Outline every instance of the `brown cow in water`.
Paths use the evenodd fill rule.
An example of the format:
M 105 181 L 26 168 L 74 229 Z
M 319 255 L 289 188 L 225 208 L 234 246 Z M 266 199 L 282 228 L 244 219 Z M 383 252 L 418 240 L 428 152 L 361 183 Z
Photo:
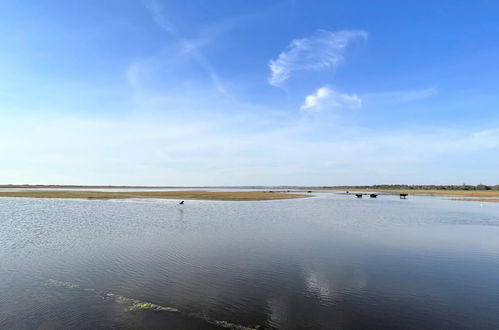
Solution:
M 361 194 L 356 194 L 354 195 L 358 198 L 362 198 L 363 195 Z
M 375 198 L 379 195 L 376 194 L 370 194 L 370 198 Z

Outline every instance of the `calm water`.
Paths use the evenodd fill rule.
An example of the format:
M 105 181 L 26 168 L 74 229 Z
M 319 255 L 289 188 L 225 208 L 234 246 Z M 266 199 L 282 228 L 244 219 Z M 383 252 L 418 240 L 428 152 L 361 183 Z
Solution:
M 230 202 L 188 201 L 181 207 L 174 201 L 103 201 L 0 198 L 0 329 L 212 329 L 260 326 L 265 329 L 452 328 L 499 328 L 499 204 L 448 201 L 441 198 L 410 196 L 407 201 L 390 196 L 358 200 L 351 196 L 323 193 L 308 199 L 260 202 Z M 152 305 L 176 310 L 153 310 Z

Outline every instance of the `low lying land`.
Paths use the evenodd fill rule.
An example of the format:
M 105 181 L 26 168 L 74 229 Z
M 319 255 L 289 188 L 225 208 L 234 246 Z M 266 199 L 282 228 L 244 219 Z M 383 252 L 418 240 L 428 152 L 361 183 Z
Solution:
M 310 195 L 290 193 L 263 191 L 169 191 L 147 191 L 131 192 L 127 191 L 119 192 L 91 191 L 57 191 L 39 190 L 37 191 L 27 190 L 25 191 L 0 191 L 0 197 L 14 197 L 37 198 L 85 199 L 121 199 L 136 198 L 143 199 L 147 198 L 160 199 L 204 200 L 229 201 L 250 201 L 273 200 L 287 199 L 309 197 Z
M 20 184 L 0 184 L 0 188 L 14 188 L 29 189 L 33 188 L 40 189 L 95 189 L 155 189 L 183 188 L 182 187 L 170 186 L 139 186 L 109 185 L 58 185 L 24 184 L 18 185 Z M 189 188 L 195 188 L 194 186 Z
M 495 191 L 499 191 L 499 185 L 487 185 L 483 184 L 473 185 L 464 184 L 460 185 L 430 185 L 426 184 L 420 185 L 394 184 L 377 184 L 375 185 L 367 185 L 345 186 L 340 186 L 320 187 L 322 188 L 348 190 L 358 189 L 367 190 L 371 189 L 382 190 L 402 190 L 417 191 L 421 190 L 432 191 L 436 190 L 441 191 L 488 191 L 492 190 Z
M 495 197 L 499 197 L 499 190 L 475 190 L 471 191 L 465 190 L 418 190 L 378 189 L 356 189 L 349 189 L 349 194 L 355 194 L 351 192 L 359 191 L 380 192 L 380 193 L 393 194 L 397 195 L 400 194 L 409 194 L 407 195 L 416 194 L 429 195 L 452 196 L 457 196 L 470 197 L 468 198 L 452 198 L 451 200 L 467 201 L 484 202 L 494 202 L 499 203 L 499 198 L 493 198 Z M 339 193 L 342 194 L 347 194 L 345 193 Z
M 499 199 L 495 198 L 459 198 L 457 199 L 451 199 L 454 200 L 463 201 L 488 202 L 492 202 L 499 203 Z
M 387 189 L 364 189 L 355 188 L 351 189 L 345 189 L 351 191 L 359 191 L 380 192 L 394 194 L 416 194 L 437 195 L 458 196 L 481 197 L 499 197 L 499 190 L 425 190 Z

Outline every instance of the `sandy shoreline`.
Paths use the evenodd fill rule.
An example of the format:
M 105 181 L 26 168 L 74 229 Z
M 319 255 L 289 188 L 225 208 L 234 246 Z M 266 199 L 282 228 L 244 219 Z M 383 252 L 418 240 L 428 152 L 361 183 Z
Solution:
M 0 191 L 0 197 L 48 198 L 75 199 L 99 199 L 103 200 L 110 199 L 120 199 L 137 198 L 142 199 L 146 198 L 161 199 L 203 200 L 228 201 L 254 201 L 273 200 L 288 199 L 310 197 L 310 195 L 291 193 L 264 191 L 140 191 L 134 192 L 124 191 L 116 192 L 94 191 L 55 191 L 43 190 L 33 191 L 28 190 L 24 191 Z

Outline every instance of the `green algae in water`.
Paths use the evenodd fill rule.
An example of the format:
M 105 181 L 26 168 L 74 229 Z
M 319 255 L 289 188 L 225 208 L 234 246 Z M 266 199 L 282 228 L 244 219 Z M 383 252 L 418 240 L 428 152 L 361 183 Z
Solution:
M 163 306 L 149 302 L 146 302 L 112 293 L 108 293 L 102 294 L 98 293 L 95 289 L 87 288 L 83 288 L 79 285 L 74 283 L 49 279 L 49 280 L 42 282 L 41 285 L 47 287 L 60 287 L 70 289 L 80 289 L 84 291 L 91 292 L 96 292 L 98 296 L 100 296 L 106 299 L 110 299 L 119 304 L 126 306 L 126 311 L 149 310 L 160 311 L 175 312 L 179 312 L 177 308 Z
M 210 323 L 222 328 L 228 329 L 239 330 L 253 330 L 260 329 L 260 327 L 253 328 L 225 321 L 213 320 L 206 320 Z
M 77 284 L 73 284 L 75 283 L 61 281 L 50 279 L 42 283 L 42 286 L 51 287 L 62 287 L 72 289 L 76 288 L 80 288 L 81 287 Z
M 110 300 L 121 305 L 125 306 L 125 311 L 128 312 L 148 310 L 153 311 L 160 311 L 183 314 L 176 308 L 165 306 L 130 298 L 120 295 L 108 292 L 104 293 L 91 288 L 83 288 L 79 285 L 74 283 L 49 279 L 49 280 L 42 282 L 41 285 L 47 287 L 60 287 L 70 289 L 77 289 L 89 292 L 93 292 L 98 296 L 104 299 Z M 221 328 L 237 330 L 256 330 L 261 328 L 258 326 L 254 328 L 241 325 L 225 321 L 202 318 L 207 322 Z M 195 317 L 193 314 L 184 314 L 185 316 Z
M 179 312 L 179 310 L 175 308 L 171 307 L 167 307 L 148 302 L 141 301 L 136 299 L 129 298 L 119 295 L 111 293 L 107 293 L 105 297 L 113 299 L 117 303 L 126 306 L 126 311 L 149 310 L 160 311 L 175 312 Z

